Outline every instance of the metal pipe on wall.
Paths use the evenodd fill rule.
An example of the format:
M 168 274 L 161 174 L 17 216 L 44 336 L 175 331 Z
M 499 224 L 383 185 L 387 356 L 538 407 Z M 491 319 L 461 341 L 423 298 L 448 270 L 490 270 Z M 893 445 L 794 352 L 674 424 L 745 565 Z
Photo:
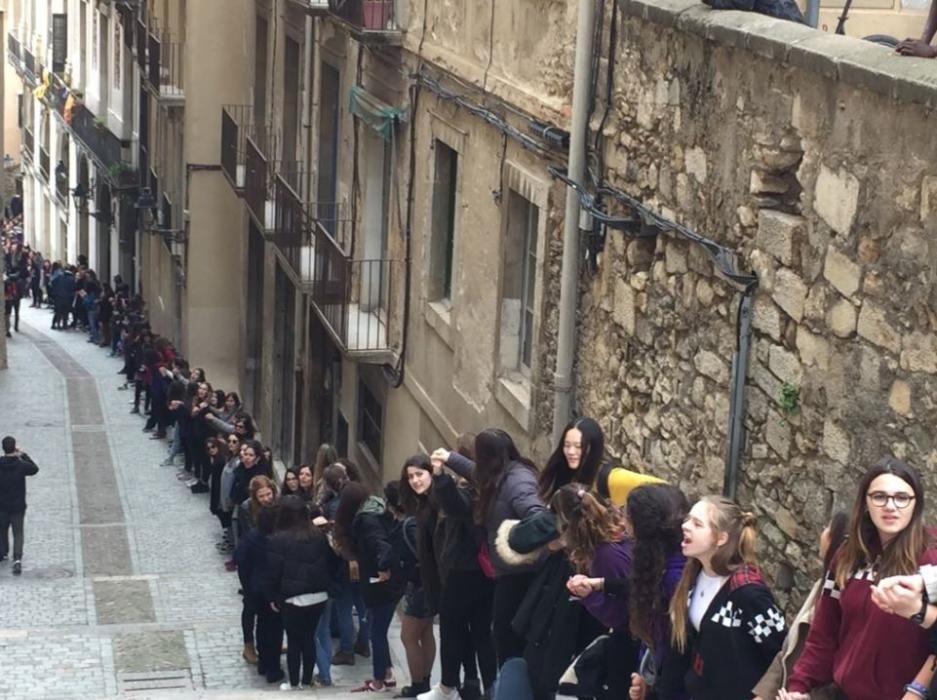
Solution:
M 553 439 L 557 441 L 570 418 L 572 410 L 572 375 L 576 341 L 576 316 L 578 304 L 579 266 L 579 226 L 580 202 L 578 193 L 573 188 L 567 188 L 566 199 L 559 308 L 559 322 L 554 387 Z M 580 0 L 578 11 L 569 156 L 567 176 L 576 183 L 584 181 L 593 53 L 595 14 L 595 0 Z
M 807 0 L 806 4 L 805 17 L 808 25 L 814 28 L 817 28 L 819 21 L 820 0 Z

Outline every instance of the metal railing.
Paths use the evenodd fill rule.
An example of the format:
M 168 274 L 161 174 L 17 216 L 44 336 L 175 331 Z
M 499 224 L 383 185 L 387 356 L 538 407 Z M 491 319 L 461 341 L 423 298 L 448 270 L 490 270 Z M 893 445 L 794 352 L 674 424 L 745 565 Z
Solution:
M 313 15 L 319 15 L 329 12 L 329 0 L 289 0 L 294 4 L 298 6 L 308 14 Z
M 136 44 L 135 51 L 138 65 L 141 71 L 145 74 L 147 70 L 147 44 L 148 34 L 145 20 L 142 16 L 138 16 L 134 25 L 135 43 Z
M 354 353 L 390 350 L 389 320 L 391 309 L 391 297 L 399 262 L 388 259 L 350 259 L 340 246 L 317 221 L 313 229 L 313 248 L 314 264 L 311 298 L 320 316 L 346 351 Z
M 62 207 L 67 207 L 68 203 L 68 195 L 69 191 L 68 182 L 68 176 L 67 171 L 62 173 L 56 172 L 55 175 L 55 190 L 56 198 Z
M 46 148 L 40 145 L 39 168 L 40 172 L 45 180 L 48 181 L 50 172 L 50 157 Z
M 66 119 L 66 123 L 74 136 L 94 157 L 105 170 L 113 184 L 119 186 L 130 186 L 136 183 L 137 173 L 124 157 L 124 143 L 108 127 L 106 123 L 96 117 L 84 104 L 76 103 L 71 107 L 71 120 Z M 64 120 L 64 105 L 61 112 Z
M 240 195 L 245 187 L 246 168 L 246 142 L 252 126 L 253 107 L 249 105 L 224 105 L 222 109 L 221 132 L 221 161 L 222 171 L 235 191 Z
M 18 71 L 22 71 L 22 50 L 20 42 L 12 32 L 8 32 L 8 55 L 12 64 Z
M 171 35 L 149 32 L 147 39 L 147 66 L 145 74 L 147 84 L 151 90 L 159 99 L 184 99 L 184 45 L 171 40 Z
M 36 81 L 36 63 L 34 55 L 29 50 L 24 48 L 23 51 L 23 67 L 25 75 L 29 80 Z
M 346 22 L 365 36 L 374 35 L 399 34 L 401 30 L 398 24 L 397 0 L 329 0 L 330 10 L 332 14 Z
M 295 277 L 303 283 L 311 282 L 313 278 L 312 249 L 312 242 L 310 226 L 311 221 L 304 205 L 302 195 L 306 174 L 295 170 L 291 173 L 278 172 L 275 177 L 275 221 L 273 241 L 291 268 Z
M 23 154 L 30 160 L 32 160 L 34 149 L 34 138 L 33 131 L 28 127 L 24 127 Z

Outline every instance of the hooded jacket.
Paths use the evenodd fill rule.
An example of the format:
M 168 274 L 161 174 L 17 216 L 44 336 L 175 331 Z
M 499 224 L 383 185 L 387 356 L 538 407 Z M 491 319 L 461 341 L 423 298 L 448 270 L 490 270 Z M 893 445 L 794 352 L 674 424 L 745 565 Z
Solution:
M 303 533 L 285 532 L 278 533 L 269 540 L 267 564 L 268 568 L 268 599 L 280 603 L 289 598 L 304 594 L 329 592 L 337 578 L 338 560 L 329 545 L 327 538 L 319 532 L 311 531 Z
M 18 455 L 8 454 L 0 457 L 0 511 L 7 513 L 21 513 L 26 511 L 26 477 L 38 474 L 38 466 L 23 452 Z
M 485 528 L 489 553 L 496 577 L 508 574 L 530 572 L 536 568 L 533 564 L 513 566 L 502 558 L 495 546 L 499 528 L 505 520 L 522 520 L 535 513 L 544 510 L 545 506 L 539 494 L 539 486 L 536 473 L 520 462 L 511 462 L 501 477 L 495 496 L 483 518 L 482 524 Z M 450 454 L 447 464 L 455 473 L 475 484 L 475 463 L 453 450 Z
M 402 541 L 400 525 L 386 509 L 384 501 L 376 496 L 370 496 L 359 509 L 353 520 L 352 537 L 359 567 L 361 579 L 364 584 L 363 597 L 366 606 L 370 608 L 396 603 L 402 595 L 405 584 L 401 571 L 401 551 Z M 376 580 L 380 572 L 391 572 L 390 580 L 380 582 Z

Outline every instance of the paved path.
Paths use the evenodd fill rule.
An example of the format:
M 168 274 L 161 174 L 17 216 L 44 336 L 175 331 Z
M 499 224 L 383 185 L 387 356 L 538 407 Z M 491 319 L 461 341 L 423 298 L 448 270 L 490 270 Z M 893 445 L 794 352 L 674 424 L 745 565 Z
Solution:
M 12 434 L 40 466 L 40 474 L 29 479 L 23 576 L 12 577 L 9 563 L 0 563 L 0 697 L 4 700 L 59 700 L 115 697 L 148 698 L 250 698 L 273 690 L 240 657 L 240 599 L 236 574 L 226 573 L 214 546 L 220 534 L 217 520 L 208 512 L 207 496 L 193 496 L 175 477 L 176 469 L 156 466 L 165 458 L 166 445 L 143 434 L 141 417 L 129 414 L 130 392 L 118 391 L 120 362 L 87 343 L 84 333 L 50 331 L 50 312 L 24 308 L 20 330 L 8 343 L 10 370 L 0 372 L 0 434 Z M 348 698 L 350 686 L 368 675 L 369 663 L 359 657 L 357 666 L 332 669 L 337 688 L 304 693 L 305 697 Z M 403 658 L 397 627 L 391 629 L 395 660 Z M 397 678 L 406 680 L 398 660 Z

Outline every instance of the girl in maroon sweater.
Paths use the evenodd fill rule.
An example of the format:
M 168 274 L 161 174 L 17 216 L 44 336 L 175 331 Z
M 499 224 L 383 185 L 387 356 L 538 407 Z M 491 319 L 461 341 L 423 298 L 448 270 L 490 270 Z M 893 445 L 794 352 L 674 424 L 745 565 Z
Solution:
M 919 700 L 924 697 L 933 672 L 933 656 L 929 655 L 928 634 L 919 624 L 881 611 L 872 600 L 872 586 L 883 577 L 917 572 L 919 565 L 937 563 L 937 551 L 923 526 L 924 496 L 923 485 L 917 472 L 903 461 L 887 458 L 867 472 L 861 481 L 850 519 L 849 536 L 836 557 L 825 579 L 821 598 L 804 648 L 785 690 L 779 691 L 778 700 L 809 700 L 811 690 L 831 682 L 850 700 Z

